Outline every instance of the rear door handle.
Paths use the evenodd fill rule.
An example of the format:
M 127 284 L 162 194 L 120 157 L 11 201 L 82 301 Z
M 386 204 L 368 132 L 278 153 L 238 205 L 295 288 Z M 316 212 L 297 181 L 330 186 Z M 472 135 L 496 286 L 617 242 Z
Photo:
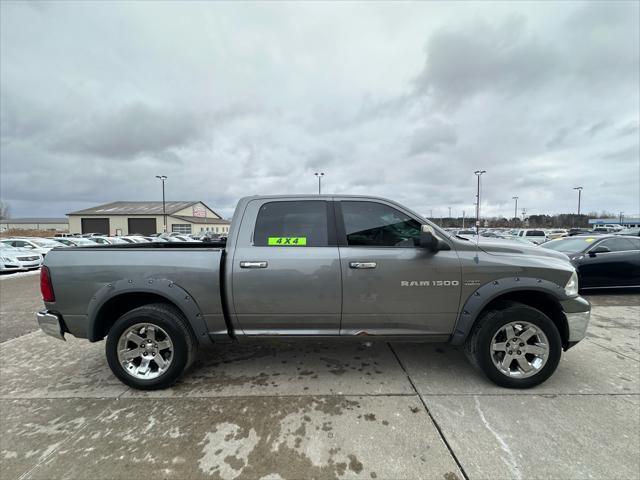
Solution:
M 240 267 L 243 268 L 267 268 L 268 266 L 268 262 L 266 261 L 241 261 L 240 263 Z
M 355 269 L 372 269 L 377 267 L 377 263 L 375 262 L 350 262 L 349 267 Z

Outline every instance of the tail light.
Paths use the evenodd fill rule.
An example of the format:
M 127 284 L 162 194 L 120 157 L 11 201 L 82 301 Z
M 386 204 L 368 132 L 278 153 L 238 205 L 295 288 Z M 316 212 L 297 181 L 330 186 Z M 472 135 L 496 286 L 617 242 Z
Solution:
M 42 266 L 40 270 L 40 288 L 42 296 L 44 302 L 55 302 L 55 297 L 53 288 L 48 267 Z

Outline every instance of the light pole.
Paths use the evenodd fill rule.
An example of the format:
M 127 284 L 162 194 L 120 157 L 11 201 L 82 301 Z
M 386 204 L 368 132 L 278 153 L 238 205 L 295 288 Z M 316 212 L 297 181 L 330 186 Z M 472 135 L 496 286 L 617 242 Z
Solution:
M 574 187 L 573 189 L 578 191 L 578 208 L 577 210 L 578 222 L 580 222 L 579 215 L 580 217 L 581 198 L 581 192 L 583 188 L 582 186 L 577 186 L 579 187 Z M 573 221 L 572 224 L 574 223 Z
M 466 228 L 465 227 L 465 212 L 463 209 L 462 214 L 462 229 Z
M 480 218 L 480 179 L 482 175 L 483 174 L 487 172 L 484 170 L 478 170 L 473 173 L 477 176 L 477 193 L 476 216 L 476 233 L 479 234 Z
M 325 175 L 324 172 L 319 172 L 321 173 L 316 172 L 314 175 L 318 178 L 318 193 L 320 196 L 321 192 L 321 180 L 324 175 Z
M 165 181 L 168 177 L 164 175 L 156 175 L 156 178 L 160 179 L 162 183 L 162 195 L 163 217 L 163 233 L 167 233 L 167 222 L 166 213 L 165 192 Z
M 578 190 L 578 208 L 577 213 L 578 217 L 580 215 L 581 203 L 581 192 L 583 189 L 582 185 L 578 187 L 575 187 L 572 189 L 577 190 Z
M 624 216 L 624 212 L 622 211 L 620 211 L 619 214 L 619 224 L 622 226 Z
M 514 221 L 518 222 L 517 221 L 517 216 L 518 218 L 517 211 L 517 205 L 519 197 L 517 196 L 515 196 L 511 198 L 515 200 L 514 217 Z M 517 224 L 513 226 L 517 226 Z

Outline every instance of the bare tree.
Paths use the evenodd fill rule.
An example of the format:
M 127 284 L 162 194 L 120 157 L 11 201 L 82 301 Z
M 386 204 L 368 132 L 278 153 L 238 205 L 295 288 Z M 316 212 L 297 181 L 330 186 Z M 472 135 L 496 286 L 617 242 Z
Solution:
M 6 201 L 2 200 L 0 200 L 0 219 L 6 219 L 10 218 L 10 206 Z

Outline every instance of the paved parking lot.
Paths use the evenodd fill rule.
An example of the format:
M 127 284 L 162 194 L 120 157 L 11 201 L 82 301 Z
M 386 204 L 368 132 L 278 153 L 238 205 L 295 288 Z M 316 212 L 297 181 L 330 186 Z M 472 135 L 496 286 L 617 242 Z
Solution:
M 555 375 L 541 387 L 522 392 L 495 387 L 469 366 L 461 352 L 449 346 L 420 344 L 278 343 L 246 347 L 226 346 L 203 351 L 198 365 L 174 388 L 146 394 L 123 386 L 111 375 L 103 355 L 104 343 L 91 344 L 70 338 L 66 344 L 37 332 L 33 312 L 40 307 L 37 275 L 0 278 L 0 404 L 1 408 L 0 475 L 2 479 L 104 478 L 177 479 L 195 478 L 332 479 L 437 479 L 640 478 L 640 294 L 590 295 L 595 310 L 588 338 L 565 355 Z

